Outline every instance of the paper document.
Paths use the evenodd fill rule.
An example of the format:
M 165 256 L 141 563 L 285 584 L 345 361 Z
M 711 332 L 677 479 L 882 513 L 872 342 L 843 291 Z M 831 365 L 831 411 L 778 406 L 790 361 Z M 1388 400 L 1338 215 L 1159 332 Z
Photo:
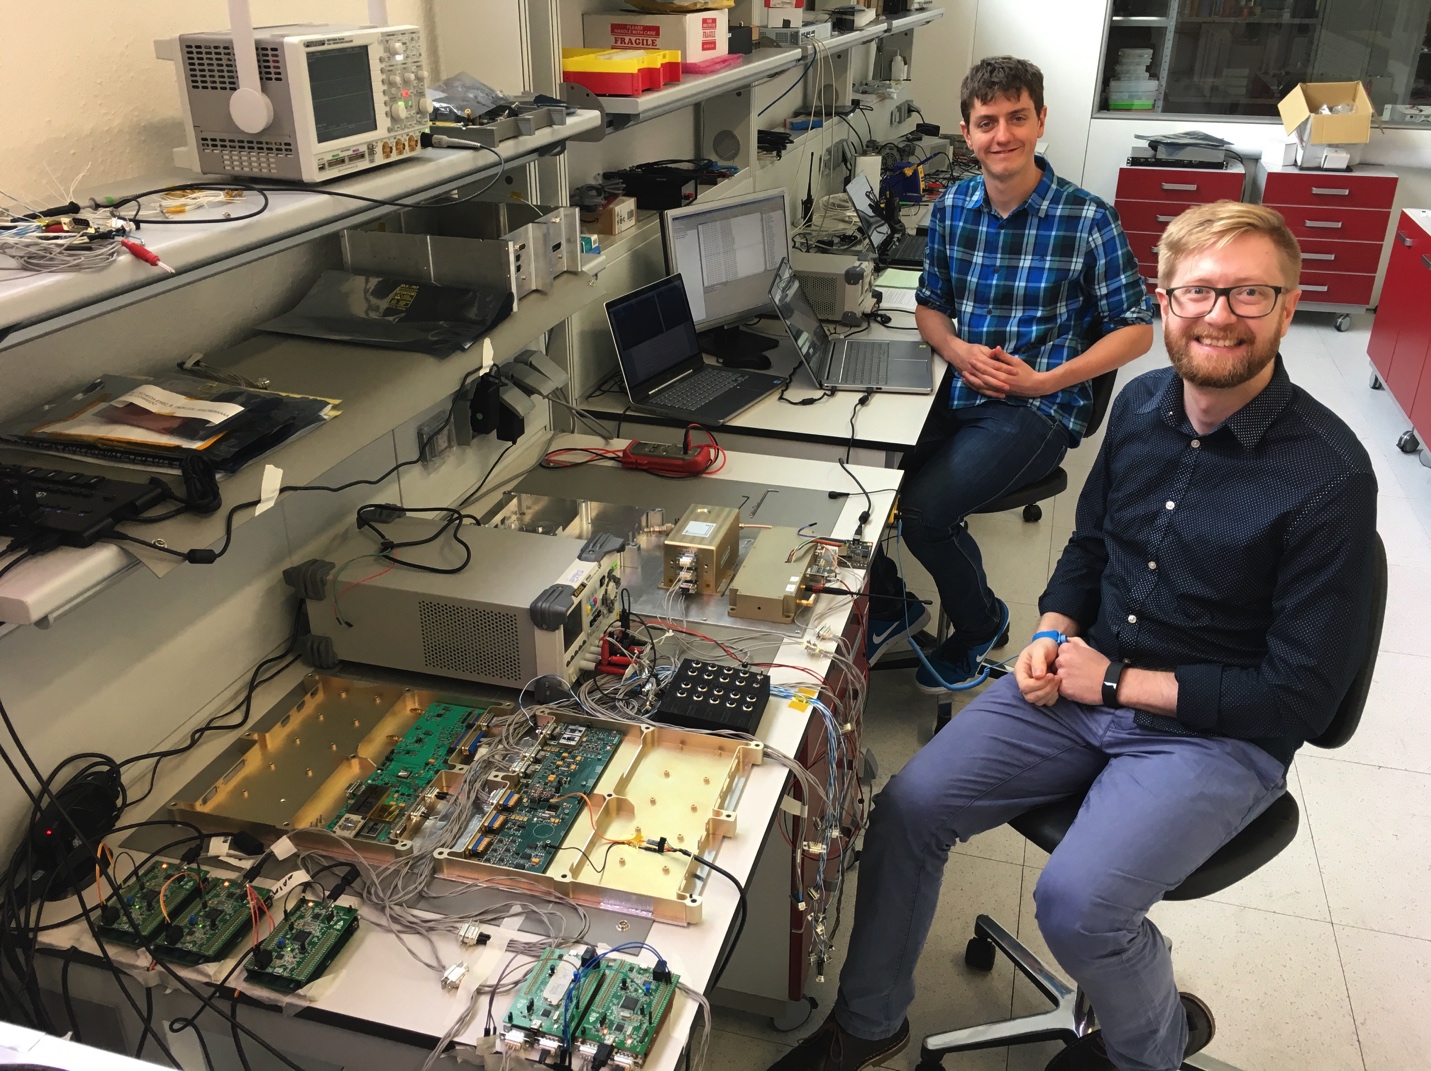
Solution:
M 211 425 L 223 422 L 243 412 L 243 407 L 237 404 L 189 398 L 153 385 L 149 384 L 129 391 L 113 401 L 111 405 L 117 408 L 127 405 L 135 405 L 159 415 L 202 420 Z
M 899 311 L 914 312 L 916 308 L 915 291 L 911 289 L 886 288 L 882 290 L 881 309 L 887 311 Z
M 876 288 L 885 289 L 891 288 L 902 289 L 914 289 L 918 287 L 921 273 L 919 270 L 890 268 L 883 272 L 875 281 Z

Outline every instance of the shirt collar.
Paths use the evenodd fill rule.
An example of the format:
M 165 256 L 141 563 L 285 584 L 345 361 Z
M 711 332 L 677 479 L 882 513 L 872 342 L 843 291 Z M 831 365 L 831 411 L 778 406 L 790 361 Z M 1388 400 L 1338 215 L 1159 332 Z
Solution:
M 1215 434 L 1224 429 L 1231 433 L 1244 448 L 1249 449 L 1256 446 L 1290 401 L 1292 394 L 1292 386 L 1280 353 L 1275 358 L 1273 377 L 1262 391 L 1208 435 Z M 1144 413 L 1156 409 L 1160 411 L 1163 422 L 1180 430 L 1190 429 L 1183 402 L 1183 380 L 1174 373 L 1169 379 L 1162 392 L 1142 407 Z
M 1020 206 L 1041 217 L 1047 214 L 1050 194 L 1055 180 L 1054 172 L 1046 158 L 1036 154 L 1035 159 L 1042 170 L 1041 180 L 1024 203 Z M 967 208 L 977 208 L 986 205 L 986 189 L 983 178 L 972 183 L 964 203 Z

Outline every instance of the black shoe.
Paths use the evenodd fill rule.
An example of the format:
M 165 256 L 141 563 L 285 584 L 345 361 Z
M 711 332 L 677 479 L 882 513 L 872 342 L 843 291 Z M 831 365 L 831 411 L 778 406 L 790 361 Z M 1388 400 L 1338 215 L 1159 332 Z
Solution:
M 1046 1067 L 1045 1071 L 1116 1071 L 1116 1067 L 1107 1055 L 1100 1031 L 1095 1030 L 1059 1052 Z M 1179 999 L 1187 1019 L 1188 1027 L 1188 1039 L 1185 1047 L 1184 1058 L 1199 1052 L 1209 1044 L 1215 1033 L 1215 1022 L 1209 1007 L 1193 994 L 1180 992 Z
M 900 1052 L 906 1047 L 909 1039 L 909 1026 L 907 1018 L 895 1034 L 885 1039 L 870 1041 L 854 1037 L 838 1025 L 833 1011 L 821 1026 L 770 1067 L 767 1071 L 859 1071 Z

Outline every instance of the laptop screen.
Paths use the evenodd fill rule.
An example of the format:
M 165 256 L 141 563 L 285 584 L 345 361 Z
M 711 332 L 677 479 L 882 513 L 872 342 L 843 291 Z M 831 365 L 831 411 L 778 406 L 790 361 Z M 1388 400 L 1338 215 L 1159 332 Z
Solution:
M 699 343 L 682 277 L 676 274 L 608 302 L 606 308 L 623 374 L 629 389 L 634 390 L 640 385 L 662 376 L 677 366 L 694 358 L 700 360 Z
M 820 379 L 817 369 L 823 366 L 817 363 L 829 345 L 829 338 L 811 302 L 801 287 L 793 269 L 788 261 L 782 261 L 771 284 L 770 297 L 803 361 L 818 383 Z
M 862 227 L 872 245 L 878 250 L 890 236 L 890 226 L 873 210 L 874 191 L 867 177 L 860 175 L 851 181 L 844 189 L 850 199 Z

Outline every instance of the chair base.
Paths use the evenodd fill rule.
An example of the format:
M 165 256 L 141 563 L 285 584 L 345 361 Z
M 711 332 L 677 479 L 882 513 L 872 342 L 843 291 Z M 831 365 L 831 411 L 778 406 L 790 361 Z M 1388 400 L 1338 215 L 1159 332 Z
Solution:
M 1053 1008 L 1046 1012 L 928 1035 L 921 1041 L 920 1058 L 916 1071 L 943 1071 L 942 1057 L 949 1053 L 1056 1040 L 1068 1045 L 1097 1028 L 1094 1012 L 1080 988 L 1070 987 L 997 922 L 987 915 L 980 914 L 975 921 L 975 935 L 966 952 L 966 963 L 977 970 L 992 970 L 995 950 L 1001 952 L 1049 1001 Z M 1182 1067 L 1196 1071 L 1239 1071 L 1234 1066 L 1202 1053 L 1187 1058 Z

